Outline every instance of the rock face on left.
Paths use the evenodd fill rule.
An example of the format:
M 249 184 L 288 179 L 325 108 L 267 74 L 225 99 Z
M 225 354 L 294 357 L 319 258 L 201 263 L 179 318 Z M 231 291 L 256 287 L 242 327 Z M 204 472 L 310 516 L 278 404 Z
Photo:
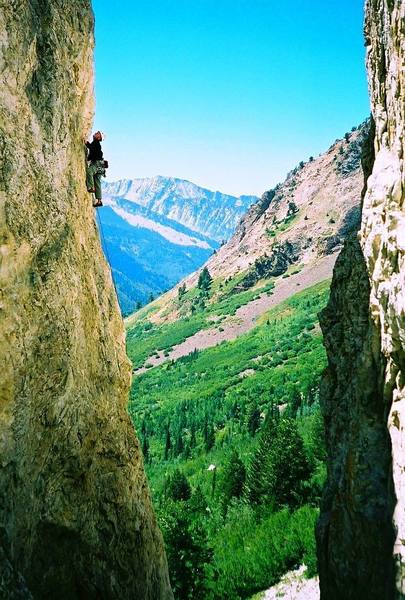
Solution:
M 93 112 L 92 91 L 93 17 L 88 0 L 54 0 L 36 1 L 16 0 L 0 5 L 0 365 L 0 540 L 2 563 L 7 563 L 8 582 L 17 582 L 18 589 L 6 589 L 6 580 L 0 583 L 1 598 L 28 597 L 27 587 L 34 598 L 112 598 L 172 599 L 162 539 L 156 523 L 145 478 L 139 446 L 125 408 L 131 376 L 124 346 L 124 332 L 110 275 L 101 251 L 93 211 L 85 188 L 82 137 L 89 133 Z

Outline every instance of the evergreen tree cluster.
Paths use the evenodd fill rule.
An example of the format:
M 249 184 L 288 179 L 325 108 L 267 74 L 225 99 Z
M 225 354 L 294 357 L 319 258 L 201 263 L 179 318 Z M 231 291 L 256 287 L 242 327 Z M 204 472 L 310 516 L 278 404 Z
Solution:
M 293 507 L 298 506 L 304 502 L 306 498 L 305 483 L 311 475 L 311 468 L 305 450 L 303 441 L 298 431 L 296 422 L 290 418 L 267 419 L 260 437 L 258 446 L 255 451 L 249 468 L 246 486 L 247 497 L 251 503 L 271 505 L 278 509 L 284 506 Z
M 199 484 L 193 490 L 184 472 L 177 467 L 166 477 L 158 505 L 158 512 L 165 539 L 172 583 L 176 597 L 180 600 L 195 598 L 214 598 L 210 584 L 219 574 L 215 575 L 214 539 L 215 535 L 210 524 L 214 514 L 219 511 L 215 521 L 217 529 L 221 523 L 226 527 L 229 509 L 232 514 L 230 518 L 234 519 L 238 511 L 255 510 L 257 524 L 268 518 L 268 514 L 287 509 L 293 511 L 299 510 L 307 501 L 306 485 L 312 473 L 312 466 L 295 420 L 289 417 L 280 416 L 277 407 L 271 406 L 257 440 L 255 448 L 245 465 L 237 451 L 233 448 L 224 464 L 216 487 L 216 467 L 212 465 L 210 498 L 206 498 Z
M 215 394 L 204 402 L 189 400 L 179 401 L 174 412 L 166 418 L 162 412 L 159 419 L 151 419 L 154 413 L 145 415 L 141 422 L 140 437 L 145 462 L 149 464 L 163 460 L 168 462 L 178 458 L 186 459 L 206 454 L 218 447 L 225 448 L 231 443 L 234 435 L 249 435 L 253 441 L 261 431 L 264 425 L 264 410 L 266 414 L 266 422 L 274 412 L 278 410 L 274 403 L 270 402 L 266 408 L 257 404 L 254 398 L 247 397 L 229 403 L 225 402 L 222 394 Z M 318 405 L 318 391 L 316 387 L 310 385 L 305 394 L 293 389 L 287 405 L 285 415 L 292 418 L 304 416 L 312 411 L 312 407 Z M 217 431 L 222 434 L 217 436 Z
M 205 518 L 206 501 L 199 487 L 192 493 L 186 477 L 176 470 L 167 484 L 165 491 L 165 496 L 158 508 L 159 521 L 164 536 L 172 588 L 176 599 L 181 600 L 188 600 L 205 597 L 207 578 L 206 570 L 212 557 L 212 551 L 208 545 Z

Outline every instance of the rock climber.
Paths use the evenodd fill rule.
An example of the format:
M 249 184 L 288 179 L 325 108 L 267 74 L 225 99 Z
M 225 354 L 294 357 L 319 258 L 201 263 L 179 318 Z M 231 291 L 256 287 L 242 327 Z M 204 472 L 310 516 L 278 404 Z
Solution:
M 101 145 L 101 141 L 103 140 L 103 136 L 102 132 L 98 131 L 93 134 L 93 140 L 91 143 L 85 140 L 83 141 L 88 150 L 86 176 L 86 184 L 88 192 L 95 194 L 95 201 L 92 206 L 98 207 L 103 206 L 102 199 L 101 180 L 101 176 L 105 175 L 105 167 Z

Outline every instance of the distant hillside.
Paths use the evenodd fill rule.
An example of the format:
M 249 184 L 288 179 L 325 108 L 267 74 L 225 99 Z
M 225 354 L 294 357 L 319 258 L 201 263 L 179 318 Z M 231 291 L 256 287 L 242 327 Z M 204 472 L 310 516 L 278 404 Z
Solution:
M 232 294 L 254 289 L 266 280 L 274 279 L 277 288 L 283 288 L 282 276 L 291 275 L 293 271 L 301 273 L 295 276 L 297 286 L 310 285 L 331 276 L 335 258 L 349 232 L 357 228 L 360 220 L 360 196 L 363 183 L 361 164 L 362 145 L 368 128 L 368 121 L 335 142 L 324 154 L 300 164 L 288 174 L 284 182 L 263 194 L 262 198 L 252 205 L 240 222 L 232 238 L 207 260 L 206 266 L 215 281 L 233 281 Z M 152 319 L 157 323 L 167 323 L 186 314 L 185 301 L 179 306 L 178 287 L 160 298 L 154 305 Z M 195 289 L 199 275 L 198 271 L 183 279 L 182 284 L 187 291 Z
M 128 314 L 154 297 L 169 289 L 185 276 L 199 268 L 220 245 L 220 240 L 226 240 L 233 231 L 240 217 L 257 197 L 238 198 L 200 188 L 192 183 L 172 178 L 157 177 L 152 179 L 126 180 L 104 184 L 104 207 L 97 212 L 102 228 L 103 242 L 113 273 L 123 314 Z
M 310 265 L 314 260 L 339 251 L 349 231 L 357 228 L 360 222 L 360 194 L 363 184 L 363 173 L 361 167 L 361 156 L 362 146 L 368 127 L 367 121 L 357 129 L 345 135 L 343 139 L 337 141 L 323 154 L 306 162 L 302 162 L 288 174 L 284 182 L 264 193 L 260 200 L 252 205 L 239 224 L 233 237 L 207 264 L 212 275 L 229 277 L 239 273 L 245 273 L 243 286 L 247 287 L 265 276 L 276 276 L 282 274 L 291 264 Z M 189 279 L 188 285 L 192 285 L 196 277 Z
M 190 231 L 186 228 L 157 215 L 144 217 L 141 209 L 134 211 L 131 205 L 126 206 L 125 201 L 121 201 L 119 207 L 113 203 L 109 203 L 97 213 L 102 227 L 103 234 L 102 239 L 104 248 L 112 269 L 121 308 L 124 315 L 135 310 L 137 303 L 144 304 L 150 301 L 151 297 L 158 295 L 163 291 L 169 289 L 181 279 L 204 263 L 219 245 L 215 241 Z

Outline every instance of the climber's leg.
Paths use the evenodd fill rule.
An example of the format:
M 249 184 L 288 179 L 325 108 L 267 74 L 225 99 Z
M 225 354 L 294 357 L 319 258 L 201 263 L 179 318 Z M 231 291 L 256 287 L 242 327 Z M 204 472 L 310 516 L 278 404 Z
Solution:
M 94 182 L 94 176 L 93 163 L 87 163 L 86 168 L 86 186 L 88 191 L 90 192 L 94 192 L 94 187 L 95 189 Z
M 99 173 L 95 173 L 94 176 L 94 183 L 95 195 L 97 200 L 101 200 L 102 196 L 101 185 L 101 176 Z

